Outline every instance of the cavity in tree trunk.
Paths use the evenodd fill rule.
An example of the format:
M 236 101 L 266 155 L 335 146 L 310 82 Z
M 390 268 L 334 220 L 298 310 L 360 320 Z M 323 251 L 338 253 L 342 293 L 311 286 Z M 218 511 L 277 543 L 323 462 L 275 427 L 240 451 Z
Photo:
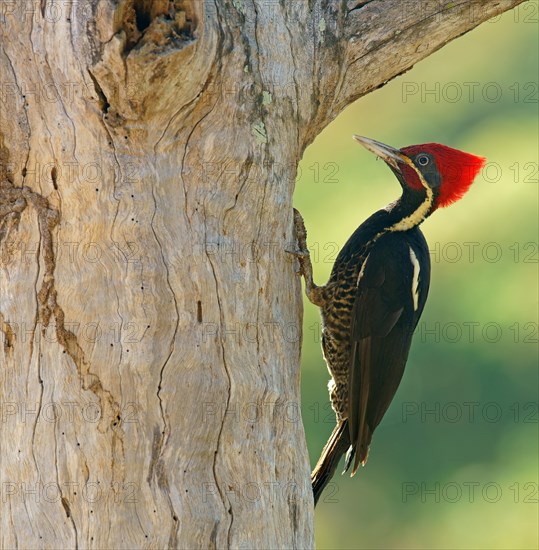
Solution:
M 293 243 L 292 200 L 297 164 L 306 146 L 347 104 L 382 85 L 435 50 L 485 20 L 519 4 L 521 0 L 461 2 L 337 1 L 110 0 L 0 1 L 1 118 L 0 123 L 0 328 L 4 336 L 0 352 L 1 445 L 1 547 L 42 548 L 67 547 L 123 548 L 206 547 L 307 548 L 313 546 L 313 509 L 308 459 L 300 413 L 299 384 L 302 297 L 295 261 L 285 251 Z

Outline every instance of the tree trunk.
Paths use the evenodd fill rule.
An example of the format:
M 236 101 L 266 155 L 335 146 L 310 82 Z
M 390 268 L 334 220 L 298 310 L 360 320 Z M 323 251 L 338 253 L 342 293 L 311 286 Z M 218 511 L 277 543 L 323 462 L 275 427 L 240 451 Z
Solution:
M 1 118 L 0 123 L 0 308 L 1 492 L 1 546 L 8 548 L 93 547 L 97 548 L 178 547 L 308 548 L 313 546 L 313 508 L 308 459 L 299 405 L 299 371 L 302 299 L 294 262 L 285 251 L 292 246 L 292 196 L 297 165 L 305 147 L 349 102 L 378 87 L 457 36 L 523 0 L 460 2 L 213 0 L 46 0 L 28 2 L 0 1 Z

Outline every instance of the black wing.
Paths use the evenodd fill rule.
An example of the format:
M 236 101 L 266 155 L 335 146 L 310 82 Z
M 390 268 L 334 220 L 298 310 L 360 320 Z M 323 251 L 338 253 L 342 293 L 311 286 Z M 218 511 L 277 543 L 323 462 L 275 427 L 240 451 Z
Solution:
M 355 454 L 353 476 L 360 463 L 365 464 L 373 431 L 380 422 L 395 394 L 403 374 L 409 351 L 413 334 L 426 300 L 430 279 L 430 263 L 427 246 L 422 233 L 418 230 L 410 232 L 389 234 L 380 238 L 373 246 L 363 265 L 358 281 L 351 323 L 351 356 L 348 403 L 348 416 L 351 446 L 351 452 L 347 458 L 346 470 Z

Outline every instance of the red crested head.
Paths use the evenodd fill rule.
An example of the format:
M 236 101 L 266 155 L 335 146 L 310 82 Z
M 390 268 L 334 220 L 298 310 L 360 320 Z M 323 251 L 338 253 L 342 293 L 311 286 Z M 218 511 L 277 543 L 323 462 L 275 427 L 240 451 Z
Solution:
M 414 163 L 414 167 L 404 163 L 401 169 L 406 184 L 413 189 L 420 189 L 424 187 L 418 175 L 417 170 L 421 172 L 427 182 L 435 191 L 435 208 L 444 207 L 460 199 L 468 190 L 477 175 L 486 162 L 486 158 L 477 156 L 437 143 L 426 143 L 428 144 L 414 145 L 403 148 L 399 150 Z
M 441 144 L 431 143 L 404 147 L 400 150 L 366 137 L 354 135 L 354 138 L 368 150 L 384 160 L 396 176 L 404 191 L 400 199 L 388 205 L 385 210 L 401 214 L 401 219 L 392 226 L 390 230 L 407 230 L 420 224 L 428 216 L 438 208 L 446 206 L 458 200 L 467 192 L 475 178 L 485 163 L 485 158 L 466 153 Z

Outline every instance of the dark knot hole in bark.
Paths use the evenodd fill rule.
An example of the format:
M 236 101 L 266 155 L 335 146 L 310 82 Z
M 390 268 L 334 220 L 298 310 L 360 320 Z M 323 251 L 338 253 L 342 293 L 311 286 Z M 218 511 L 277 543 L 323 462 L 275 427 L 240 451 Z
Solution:
M 139 32 L 143 33 L 146 28 L 148 28 L 151 22 L 151 16 L 150 11 L 146 8 L 144 0 L 139 0 L 134 2 L 134 7 L 136 18 L 136 22 L 137 28 Z

